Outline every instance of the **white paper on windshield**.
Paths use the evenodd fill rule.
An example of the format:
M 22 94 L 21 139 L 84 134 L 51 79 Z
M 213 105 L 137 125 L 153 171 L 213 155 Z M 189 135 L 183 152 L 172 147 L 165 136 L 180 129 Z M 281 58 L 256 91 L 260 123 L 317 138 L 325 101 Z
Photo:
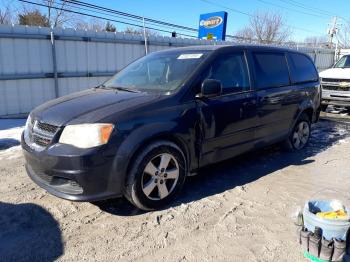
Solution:
M 202 57 L 203 54 L 201 53 L 198 53 L 194 54 L 182 54 L 176 59 L 200 59 L 198 58 Z

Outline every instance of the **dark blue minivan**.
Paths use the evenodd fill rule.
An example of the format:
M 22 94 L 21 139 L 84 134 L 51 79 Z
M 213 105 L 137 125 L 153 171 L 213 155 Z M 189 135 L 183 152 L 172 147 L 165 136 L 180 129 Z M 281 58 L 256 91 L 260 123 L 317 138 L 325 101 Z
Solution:
M 36 108 L 30 113 L 22 137 L 22 145 L 26 162 L 26 170 L 33 181 L 54 195 L 74 201 L 93 201 L 124 196 L 137 207 L 146 210 L 156 209 L 168 204 L 179 193 L 187 175 L 198 171 L 201 167 L 231 158 L 242 153 L 281 141 L 290 150 L 300 151 L 308 144 L 311 124 L 318 120 L 321 95 L 318 73 L 311 59 L 307 55 L 288 49 L 254 46 L 203 46 L 172 49 L 153 53 L 134 62 L 119 72 L 111 79 L 100 86 L 50 101 Z

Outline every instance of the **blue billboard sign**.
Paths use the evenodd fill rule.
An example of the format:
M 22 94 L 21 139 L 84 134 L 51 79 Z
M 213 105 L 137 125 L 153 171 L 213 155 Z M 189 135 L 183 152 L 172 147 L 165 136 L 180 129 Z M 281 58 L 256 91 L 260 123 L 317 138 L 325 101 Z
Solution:
M 217 12 L 205 14 L 200 15 L 199 26 L 199 31 L 198 38 L 201 39 L 225 40 L 227 21 L 227 12 L 221 11 L 223 12 Z

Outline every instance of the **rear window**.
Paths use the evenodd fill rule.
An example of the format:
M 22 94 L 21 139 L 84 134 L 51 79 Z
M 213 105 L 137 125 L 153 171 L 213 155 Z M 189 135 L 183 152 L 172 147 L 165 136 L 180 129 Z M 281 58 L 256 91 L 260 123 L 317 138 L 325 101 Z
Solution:
M 289 56 L 289 62 L 291 73 L 291 79 L 293 83 L 313 82 L 318 80 L 318 73 L 315 68 L 313 63 L 310 58 L 305 55 L 301 54 L 293 53 L 291 53 L 287 56 Z
M 263 89 L 284 86 L 286 86 L 290 84 L 288 68 L 285 55 L 282 53 L 274 53 L 254 52 L 253 55 L 254 64 L 255 68 L 257 85 L 258 89 Z

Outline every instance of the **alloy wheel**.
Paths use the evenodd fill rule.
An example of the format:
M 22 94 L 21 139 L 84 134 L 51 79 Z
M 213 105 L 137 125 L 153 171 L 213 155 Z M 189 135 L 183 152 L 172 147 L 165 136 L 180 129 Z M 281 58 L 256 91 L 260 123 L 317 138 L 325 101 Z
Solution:
M 179 166 L 178 162 L 174 156 L 168 153 L 162 153 L 153 158 L 145 167 L 142 176 L 141 184 L 142 190 L 146 197 L 152 200 L 160 200 L 165 198 L 173 192 L 177 183 L 179 176 Z
M 300 149 L 304 147 L 308 141 L 310 134 L 310 129 L 309 124 L 305 121 L 301 121 L 296 127 L 293 134 L 292 141 L 293 145 L 296 149 Z

